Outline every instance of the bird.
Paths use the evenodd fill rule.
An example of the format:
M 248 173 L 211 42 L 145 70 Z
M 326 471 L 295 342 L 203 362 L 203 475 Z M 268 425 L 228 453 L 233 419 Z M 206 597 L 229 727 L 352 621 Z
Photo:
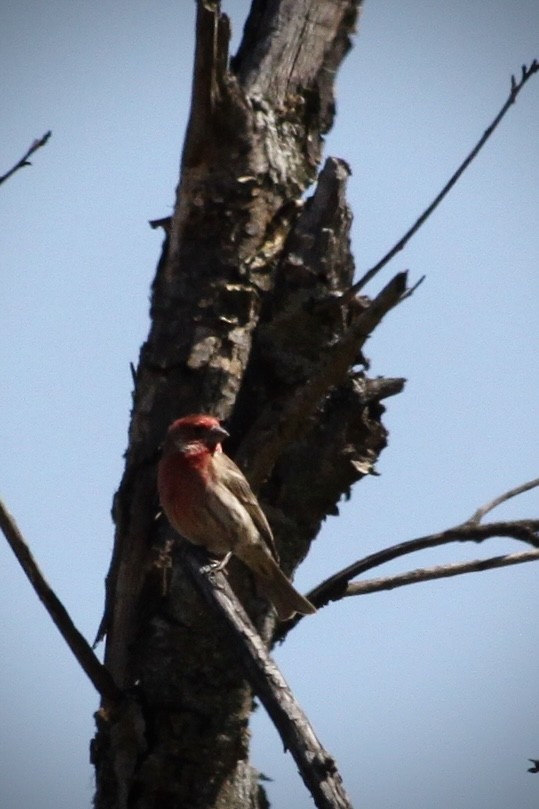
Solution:
M 252 572 L 262 594 L 271 601 L 280 620 L 286 621 L 298 613 L 305 615 L 317 612 L 315 606 L 296 590 L 279 566 L 279 559 L 270 525 L 242 471 L 222 450 L 222 443 L 229 435 L 215 416 L 199 413 L 187 415 L 172 422 L 168 429 L 158 467 L 157 483 L 161 506 L 171 525 L 180 535 L 195 545 L 203 546 L 211 555 L 220 559 L 216 567 L 223 569 L 232 555 L 240 559 Z
M 527 771 L 531 773 L 538 773 L 539 771 L 539 760 L 533 759 L 527 759 L 535 766 L 528 768 L 528 770 Z

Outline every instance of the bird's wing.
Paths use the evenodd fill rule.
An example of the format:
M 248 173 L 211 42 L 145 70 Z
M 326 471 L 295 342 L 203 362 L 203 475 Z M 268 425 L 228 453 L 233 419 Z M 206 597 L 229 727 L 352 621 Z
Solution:
M 224 453 L 214 454 L 214 463 L 219 464 L 223 472 L 227 487 L 231 492 L 243 505 L 253 521 L 256 527 L 270 549 L 277 563 L 279 558 L 274 539 L 269 523 L 246 479 L 237 465 Z

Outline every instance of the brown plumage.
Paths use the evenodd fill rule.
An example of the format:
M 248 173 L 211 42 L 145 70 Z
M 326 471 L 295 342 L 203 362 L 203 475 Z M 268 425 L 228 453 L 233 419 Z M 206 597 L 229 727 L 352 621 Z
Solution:
M 205 548 L 218 558 L 233 553 L 253 572 L 263 594 L 273 603 L 281 620 L 286 620 L 296 613 L 309 614 L 316 612 L 315 607 L 295 589 L 278 565 L 278 557 L 271 529 L 265 516 L 244 475 L 234 462 L 222 452 L 221 443 L 228 434 L 214 417 L 195 413 L 173 422 L 168 431 L 158 471 L 158 487 L 161 504 L 172 526 L 186 539 Z

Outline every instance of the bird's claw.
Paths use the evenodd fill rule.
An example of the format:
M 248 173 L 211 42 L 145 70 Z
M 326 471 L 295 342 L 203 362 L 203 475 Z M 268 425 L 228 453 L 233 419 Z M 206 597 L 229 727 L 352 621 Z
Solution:
M 229 561 L 231 556 L 232 556 L 232 552 L 228 552 L 221 560 L 213 560 L 206 565 L 201 568 L 201 572 L 205 574 L 212 574 L 216 572 L 222 572 L 225 568 Z

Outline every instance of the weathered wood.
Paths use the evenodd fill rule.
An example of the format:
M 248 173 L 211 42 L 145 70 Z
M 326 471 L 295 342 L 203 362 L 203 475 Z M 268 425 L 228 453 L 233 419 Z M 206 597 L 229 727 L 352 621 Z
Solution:
M 319 809 L 351 809 L 350 801 L 346 794 L 335 762 L 321 744 L 310 722 L 298 704 L 278 667 L 268 654 L 265 644 L 242 608 L 223 573 L 207 571 L 204 555 L 199 549 L 184 547 L 180 553 L 186 567 L 191 573 L 195 585 L 209 604 L 219 612 L 230 635 L 230 639 L 255 691 L 274 722 L 282 740 L 284 748 L 290 751 L 298 767 L 299 772 Z
M 229 23 L 214 0 L 199 0 L 191 110 L 175 207 L 152 289 L 151 328 L 138 363 L 124 476 L 113 505 L 116 539 L 107 584 L 107 605 L 101 631 L 107 633 L 106 666 L 130 698 L 121 706 L 103 704 L 92 754 L 97 773 L 96 809 L 154 809 L 263 806 L 257 774 L 248 763 L 248 721 L 253 697 L 243 667 L 213 611 L 203 602 L 175 556 L 175 537 L 159 512 L 155 483 L 159 445 L 171 420 L 192 411 L 205 411 L 229 420 L 231 439 L 227 451 L 244 459 L 275 530 L 285 571 L 291 572 L 304 556 L 323 519 L 357 479 L 371 472 L 386 441 L 380 400 L 399 391 L 403 380 L 391 380 L 386 386 L 368 379 L 360 348 L 383 314 L 366 298 L 335 302 L 352 284 L 354 268 L 349 242 L 351 215 L 344 198 L 348 169 L 341 160 L 328 160 L 308 201 L 302 195 L 317 176 L 325 133 L 334 121 L 333 82 L 349 43 L 361 0 L 276 0 L 254 3 L 237 56 L 228 64 Z M 252 580 L 239 562 L 230 564 L 229 580 L 267 644 L 275 622 L 267 603 L 254 592 Z M 280 415 L 273 427 L 287 433 L 255 475 L 254 459 L 266 443 L 272 408 Z M 349 346 L 340 359 L 339 375 L 319 374 L 338 346 Z M 287 424 L 286 415 L 301 397 L 307 402 Z

